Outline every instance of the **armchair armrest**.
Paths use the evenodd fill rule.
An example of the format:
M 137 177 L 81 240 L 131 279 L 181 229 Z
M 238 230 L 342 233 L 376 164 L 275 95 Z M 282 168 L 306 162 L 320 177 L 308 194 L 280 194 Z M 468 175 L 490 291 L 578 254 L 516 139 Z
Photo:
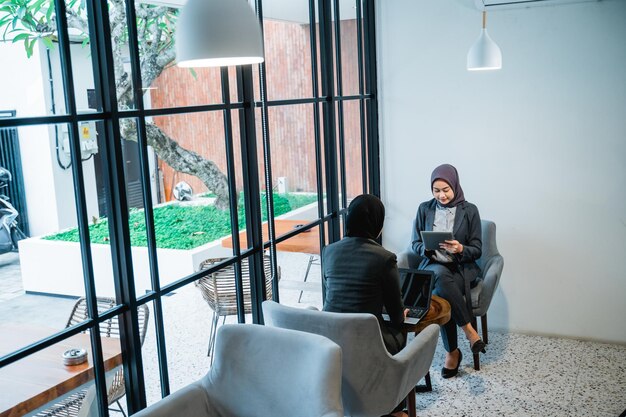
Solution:
M 484 266 L 480 293 L 477 305 L 473 310 L 475 315 L 480 316 L 486 313 L 499 282 L 503 269 L 504 260 L 502 256 L 498 254 L 489 258 Z
M 429 370 L 436 349 L 439 333 L 439 325 L 431 324 L 419 333 L 414 339 L 409 342 L 407 346 L 398 353 L 393 356 L 396 365 L 402 368 L 410 366 L 411 370 L 411 374 L 409 380 L 419 381 Z
M 417 269 L 422 261 L 423 257 L 422 257 L 411 250 L 407 249 L 397 254 L 397 263 L 399 268 L 412 268 Z
M 184 387 L 134 415 L 134 417 L 167 417 L 171 416 L 192 417 L 205 417 L 217 415 L 211 411 L 211 406 L 210 406 L 206 389 L 202 384 L 202 380 L 196 382 Z

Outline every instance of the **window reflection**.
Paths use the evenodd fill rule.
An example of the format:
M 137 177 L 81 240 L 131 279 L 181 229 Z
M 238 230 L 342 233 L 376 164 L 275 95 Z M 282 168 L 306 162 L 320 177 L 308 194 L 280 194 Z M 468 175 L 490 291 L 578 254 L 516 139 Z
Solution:
M 67 2 L 70 31 L 70 52 L 77 114 L 43 120 L 40 124 L 0 130 L 17 136 L 21 154 L 12 158 L 21 163 L 22 171 L 11 165 L 14 189 L 10 201 L 18 207 L 21 197 L 26 203 L 18 208 L 20 225 L 28 236 L 19 245 L 19 251 L 0 253 L 0 279 L 11 284 L 0 288 L 0 323 L 5 321 L 8 311 L 20 311 L 12 318 L 18 325 L 53 324 L 52 332 L 64 327 L 74 299 L 85 295 L 83 267 L 93 264 L 93 283 L 98 297 L 115 297 L 112 252 L 119 230 L 109 231 L 110 222 L 128 217 L 135 290 L 138 297 L 152 290 L 147 245 L 149 228 L 155 227 L 157 266 L 162 286 L 195 274 L 205 261 L 240 255 L 228 245 L 233 219 L 227 207 L 233 194 L 240 228 L 245 233 L 242 189 L 251 176 L 259 175 L 262 223 L 273 225 L 278 236 L 296 231 L 319 218 L 318 200 L 323 201 L 323 211 L 327 215 L 326 197 L 324 133 L 344 135 L 345 159 L 336 161 L 346 186 L 338 192 L 348 197 L 362 193 L 362 158 L 359 101 L 351 99 L 342 103 L 343 130 L 339 132 L 339 114 L 326 132 L 323 107 L 339 111 L 335 98 L 314 96 L 312 59 L 320 60 L 317 9 L 311 21 L 308 0 L 279 3 L 267 0 L 263 1 L 266 56 L 267 120 L 263 120 L 258 102 L 256 111 L 258 172 L 242 172 L 243 159 L 241 141 L 239 119 L 241 104 L 237 102 L 238 88 L 233 67 L 227 71 L 230 89 L 223 92 L 220 69 L 182 69 L 174 66 L 173 43 L 177 11 L 167 6 L 136 2 L 140 74 L 133 73 L 124 2 L 109 3 L 113 59 L 95 70 L 84 5 L 80 2 Z M 0 55 L 16 65 L 0 67 L 0 111 L 0 117 L 66 115 L 67 86 L 62 81 L 62 58 L 58 44 L 44 36 L 24 49 L 24 42 L 0 43 Z M 211 308 L 192 282 L 167 294 L 157 294 L 155 302 L 164 305 L 165 344 L 172 391 L 204 375 L 211 363 L 206 351 L 211 338 Z M 270 256 L 273 276 L 281 275 L 278 286 L 281 302 L 321 306 L 319 231 L 326 226 L 315 226 L 278 244 Z M 340 17 L 343 94 L 358 94 L 358 50 L 352 2 L 340 1 Z M 157 331 L 152 323 L 146 337 L 144 376 L 149 404 L 161 398 Z M 114 72 L 116 104 L 122 113 L 102 112 L 103 102 L 93 77 L 105 69 Z M 76 128 L 81 151 L 82 185 L 76 183 L 69 153 L 69 135 Z M 90 235 L 90 263 L 83 263 L 85 243 L 78 232 L 77 207 L 83 201 Z M 111 198 L 107 178 L 118 177 L 125 190 L 128 214 L 114 210 L 121 204 Z M 146 122 L 148 176 L 142 177 L 139 144 L 140 122 Z M 107 164 L 103 150 L 118 138 L 123 161 Z M 217 314 L 219 324 L 238 321 L 236 314 Z M 227 137 L 232 136 L 232 170 L 228 169 Z M 153 224 L 146 224 L 145 208 L 152 205 Z M 269 138 L 270 154 L 263 155 L 262 138 Z M 147 112 L 138 109 L 137 94 L 142 95 Z M 272 196 L 274 213 L 268 213 L 266 201 Z M 140 92 L 132 81 L 140 77 L 144 88 Z M 144 201 L 143 188 L 149 185 L 153 192 Z M 259 77 L 255 77 L 253 85 L 258 100 Z M 120 132 L 111 132 L 109 127 L 120 125 Z M 317 45 L 311 48 L 311 29 Z M 233 104 L 223 105 L 225 94 Z M 43 20 L 54 21 L 53 12 Z M 51 6 L 48 0 L 36 4 Z M 326 46 L 335 47 L 329 38 Z

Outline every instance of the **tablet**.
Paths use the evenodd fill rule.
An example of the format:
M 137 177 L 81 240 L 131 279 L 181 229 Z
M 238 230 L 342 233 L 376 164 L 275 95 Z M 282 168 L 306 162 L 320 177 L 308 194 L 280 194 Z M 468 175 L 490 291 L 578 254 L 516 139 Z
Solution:
M 441 243 L 445 243 L 445 240 L 454 240 L 452 232 L 432 231 L 421 231 L 420 233 L 426 250 L 437 250 L 441 249 L 439 245 Z

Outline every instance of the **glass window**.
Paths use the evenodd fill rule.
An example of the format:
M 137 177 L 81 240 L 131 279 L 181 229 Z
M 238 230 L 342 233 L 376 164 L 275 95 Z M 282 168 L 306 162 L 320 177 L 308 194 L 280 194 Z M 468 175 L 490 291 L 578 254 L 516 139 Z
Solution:
M 78 224 L 76 213 L 75 185 L 70 158 L 69 124 L 50 124 L 12 128 L 0 128 L 1 149 L 0 160 L 0 200 L 2 221 L 10 226 L 0 229 L 0 279 L 2 283 L 0 294 L 7 316 L 0 321 L 7 322 L 26 320 L 54 296 L 80 297 L 85 295 L 85 290 L 80 238 L 76 228 Z M 94 160 L 85 153 L 82 164 L 85 187 L 79 191 L 85 196 L 87 213 L 98 218 L 98 206 L 94 183 L 95 175 Z M 87 136 L 94 139 L 96 122 L 80 123 L 82 129 L 88 130 Z M 46 315 L 52 317 L 58 313 L 62 316 L 69 314 L 61 307 L 62 312 L 53 311 L 58 304 L 52 300 Z
M 311 54 L 310 31 L 309 0 L 294 0 L 287 2 L 272 0 L 265 0 L 263 4 L 263 22 L 265 57 L 265 65 L 267 76 L 267 100 L 274 100 L 312 97 L 311 68 Z
M 341 52 L 341 73 L 336 75 L 341 75 L 342 95 L 354 95 L 359 94 L 359 73 L 358 69 L 359 61 L 358 25 L 363 23 L 357 21 L 357 7 L 360 7 L 360 1 L 350 0 L 339 0 L 339 34 L 338 39 Z M 337 31 L 336 12 L 333 8 L 333 20 L 335 20 L 332 30 Z
M 360 109 L 360 100 L 348 100 L 343 102 L 343 136 L 345 155 L 345 184 L 346 188 L 344 192 L 347 198 L 348 204 L 356 196 L 366 192 L 366 187 L 363 185 L 366 178 L 366 172 L 364 172 L 364 163 L 363 159 L 365 154 L 362 144 L 362 139 Z
M 145 107 L 155 109 L 202 105 L 222 103 L 220 68 L 181 68 L 175 65 L 176 61 L 175 50 L 176 22 L 179 10 L 172 7 L 141 2 L 135 2 L 135 9 L 137 20 L 138 45 Z M 127 24 L 122 18 L 125 2 L 110 2 L 110 9 L 112 30 L 113 34 L 117 29 L 123 33 Z M 114 42 L 114 58 L 120 56 L 123 62 L 129 62 L 128 53 L 128 44 L 123 42 Z M 130 80 L 130 66 L 123 65 L 124 70 L 118 65 L 116 72 L 119 80 Z M 122 96 L 121 82 L 118 81 L 118 95 L 122 107 L 122 100 L 128 100 L 130 96 Z M 132 83 L 124 82 L 125 91 L 130 91 Z M 231 85 L 236 86 L 232 79 Z
M 39 359 L 53 349 L 77 342 L 75 336 L 48 347 L 45 338 L 65 328 L 78 299 L 92 295 L 108 305 L 96 307 L 102 314 L 112 307 L 124 312 L 139 303 L 139 320 L 126 313 L 112 318 L 134 330 L 131 335 L 103 334 L 102 342 L 113 355 L 105 358 L 106 376 L 71 387 L 84 396 L 72 405 L 98 415 L 94 384 L 110 384 L 122 369 L 119 352 L 134 347 L 130 386 L 121 385 L 115 395 L 127 415 L 138 411 L 143 380 L 148 405 L 204 375 L 211 365 L 216 330 L 224 323 L 253 322 L 263 298 L 273 298 L 290 305 L 322 305 L 320 242 L 331 243 L 329 222 L 340 222 L 342 201 L 363 192 L 367 177 L 368 133 L 361 105 L 372 97 L 359 94 L 359 40 L 354 1 L 329 2 L 331 18 L 325 23 L 330 39 L 320 32 L 318 0 L 248 2 L 262 5 L 266 62 L 252 67 L 252 83 L 243 83 L 250 67 L 182 69 L 175 66 L 174 43 L 178 10 L 165 4 L 135 2 L 137 39 L 131 38 L 124 2 L 92 2 L 98 33 L 90 35 L 85 2 L 67 1 L 69 40 L 58 31 L 53 1 L 25 2 L 6 0 L 0 11 L 0 30 L 8 29 L 0 48 L 1 61 L 13 63 L 0 69 L 0 164 L 9 174 L 0 171 L 2 216 L 14 215 L 10 230 L 0 237 L 0 324 L 14 326 L 7 332 L 21 336 L 0 341 L 0 375 Z M 213 303 L 209 290 L 219 276 L 230 296 L 227 311 Z M 262 240 L 247 248 L 248 220 L 264 229 Z M 342 88 L 331 97 L 321 96 L 321 80 L 342 80 Z M 15 386 L 6 386 L 0 404 L 8 410 L 17 406 L 1 402 L 14 397 Z M 40 351 L 23 358 L 14 351 L 31 343 Z M 82 319 L 75 321 L 87 330 L 110 323 Z M 251 297 L 250 287 L 262 282 L 266 289 L 263 297 Z M 251 275 L 248 259 L 263 261 L 263 271 Z M 40 405 L 46 410 L 65 399 L 49 397 Z M 159 274 L 160 288 L 153 288 L 151 280 L 154 270 Z M 246 197 L 259 198 L 253 203 L 246 219 Z M 341 48 L 341 70 L 336 65 L 336 46 Z M 111 33 L 100 17 L 108 12 Z M 26 374 L 25 380 L 41 382 L 37 375 Z M 133 334 L 140 334 L 141 348 L 133 343 Z M 43 333 L 30 333 L 30 328 L 43 326 Z M 273 242 L 268 243 L 270 224 L 274 230 Z M 241 242 L 239 250 L 233 248 L 235 237 Z M 134 48 L 140 65 L 134 69 Z M 110 48 L 112 57 L 100 54 Z M 234 278 L 240 269 L 241 283 Z

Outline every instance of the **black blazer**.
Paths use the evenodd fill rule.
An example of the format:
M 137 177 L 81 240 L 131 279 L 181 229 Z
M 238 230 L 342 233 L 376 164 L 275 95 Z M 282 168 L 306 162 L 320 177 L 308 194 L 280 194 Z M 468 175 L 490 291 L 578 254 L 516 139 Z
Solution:
M 481 222 L 478 208 L 473 204 L 466 201 L 457 205 L 453 229 L 453 237 L 462 244 L 464 249 L 462 253 L 452 255 L 456 262 L 463 276 L 466 283 L 472 283 L 481 273 L 481 272 L 476 260 L 480 258 L 482 253 Z M 416 214 L 415 225 L 413 230 L 412 249 L 416 254 L 423 257 L 419 267 L 421 270 L 427 265 L 438 262 L 431 258 L 435 251 L 425 250 L 424 245 L 421 238 L 420 231 L 432 231 L 437 201 L 434 199 L 421 203 Z
M 322 252 L 323 266 L 322 275 L 324 295 L 324 310 L 332 312 L 353 313 L 371 313 L 378 318 L 383 339 L 390 353 L 394 354 L 403 347 L 404 339 L 399 329 L 404 320 L 404 308 L 401 295 L 396 255 L 385 249 L 374 240 L 358 237 L 344 237 L 343 239 L 325 247 Z M 383 321 L 382 316 L 384 307 L 393 324 Z

